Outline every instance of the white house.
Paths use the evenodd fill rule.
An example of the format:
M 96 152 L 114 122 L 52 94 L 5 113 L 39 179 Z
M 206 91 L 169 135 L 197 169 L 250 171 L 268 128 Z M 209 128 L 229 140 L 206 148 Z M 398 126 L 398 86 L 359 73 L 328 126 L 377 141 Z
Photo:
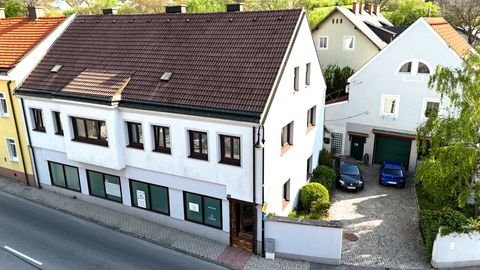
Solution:
M 411 171 L 415 169 L 417 157 L 417 148 L 415 139 L 416 129 L 420 124 L 424 122 L 432 110 L 442 114 L 448 104 L 448 100 L 442 100 L 435 90 L 428 87 L 428 80 L 438 65 L 449 67 L 459 67 L 462 63 L 462 58 L 470 52 L 471 48 L 465 40 L 442 18 L 420 18 L 357 72 L 349 78 L 348 93 L 348 100 L 328 105 L 325 110 L 325 125 L 331 133 L 330 148 L 336 154 L 350 155 L 360 160 L 364 158 L 366 153 L 370 163 L 380 163 L 385 160 L 398 160 L 404 162 Z
M 37 174 L 43 187 L 186 231 L 259 253 L 262 240 L 262 206 L 266 203 L 266 212 L 286 216 L 295 205 L 300 187 L 307 182 L 307 175 L 318 162 L 318 152 L 322 148 L 325 86 L 305 14 L 302 10 L 182 14 L 183 7 L 169 7 L 166 14 L 144 15 L 110 15 L 78 16 L 15 94 L 24 99 L 27 125 L 35 155 Z M 240 10 L 240 5 L 232 5 L 228 10 Z

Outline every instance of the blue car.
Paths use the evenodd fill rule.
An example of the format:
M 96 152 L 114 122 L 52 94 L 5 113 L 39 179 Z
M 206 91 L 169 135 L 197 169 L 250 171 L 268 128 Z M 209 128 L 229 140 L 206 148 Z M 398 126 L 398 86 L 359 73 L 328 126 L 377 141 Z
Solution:
M 398 187 L 404 188 L 406 183 L 405 171 L 404 168 L 403 163 L 395 161 L 384 161 L 380 169 L 379 182 L 380 185 L 394 185 Z

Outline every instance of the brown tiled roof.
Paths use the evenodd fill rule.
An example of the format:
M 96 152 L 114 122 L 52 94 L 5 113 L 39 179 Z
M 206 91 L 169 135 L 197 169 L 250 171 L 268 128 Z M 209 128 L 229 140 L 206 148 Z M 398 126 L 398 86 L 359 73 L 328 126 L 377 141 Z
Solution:
M 66 18 L 63 17 L 57 17 L 53 18 L 40 18 L 36 20 L 30 20 L 26 18 L 14 18 L 0 19 L 0 68 L 9 69 L 13 67 L 17 62 L 42 40 Z
M 64 91 L 80 96 L 91 95 L 108 97 L 119 83 L 129 79 L 122 92 L 122 103 L 135 102 L 146 102 L 150 104 L 167 105 L 172 104 L 194 108 L 206 108 L 242 112 L 261 113 L 274 86 L 274 82 L 301 14 L 302 10 L 282 10 L 275 11 L 187 14 L 119 15 L 78 16 L 54 45 L 46 56 L 23 84 L 20 90 L 39 90 L 58 94 Z M 96 75 L 92 76 L 89 70 L 93 70 L 97 73 L 115 75 L 118 80 L 103 88 Z M 168 82 L 160 79 L 165 72 L 174 73 Z M 64 67 L 57 73 L 51 73 L 52 67 L 59 64 Z
M 462 57 L 468 54 L 472 48 L 468 43 L 443 17 L 430 17 L 425 19 L 432 27 L 445 41 L 458 55 Z

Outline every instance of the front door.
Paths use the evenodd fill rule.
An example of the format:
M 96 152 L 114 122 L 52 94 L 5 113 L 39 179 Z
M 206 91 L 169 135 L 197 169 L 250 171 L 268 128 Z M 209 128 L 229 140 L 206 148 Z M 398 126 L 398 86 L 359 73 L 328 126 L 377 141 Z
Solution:
M 234 200 L 230 200 L 230 234 L 231 246 L 241 248 L 250 252 L 253 252 L 255 224 L 255 206 L 251 203 Z
M 364 137 L 356 136 L 352 136 L 351 139 L 351 156 L 355 158 L 356 160 L 360 160 L 361 161 L 363 159 L 364 149 L 365 138 Z

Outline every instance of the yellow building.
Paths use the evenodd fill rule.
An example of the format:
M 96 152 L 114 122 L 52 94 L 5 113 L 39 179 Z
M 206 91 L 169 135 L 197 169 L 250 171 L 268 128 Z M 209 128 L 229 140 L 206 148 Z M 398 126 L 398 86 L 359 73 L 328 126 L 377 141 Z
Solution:
M 40 61 L 65 28 L 68 20 L 63 17 L 59 18 L 40 18 L 41 9 L 37 8 L 30 9 L 29 18 L 5 18 L 4 9 L 0 8 L 0 176 L 20 181 L 28 185 L 36 185 L 34 174 L 34 167 L 30 153 L 27 130 L 25 126 L 21 100 L 13 95 L 15 89 L 28 75 Z

